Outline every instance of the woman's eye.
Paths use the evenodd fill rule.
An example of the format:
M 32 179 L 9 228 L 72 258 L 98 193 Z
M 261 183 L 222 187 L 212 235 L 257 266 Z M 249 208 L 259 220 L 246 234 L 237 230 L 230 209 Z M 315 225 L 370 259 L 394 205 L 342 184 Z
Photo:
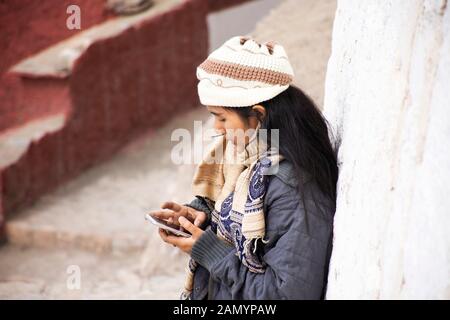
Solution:
M 219 119 L 220 122 L 225 122 L 226 119 Z

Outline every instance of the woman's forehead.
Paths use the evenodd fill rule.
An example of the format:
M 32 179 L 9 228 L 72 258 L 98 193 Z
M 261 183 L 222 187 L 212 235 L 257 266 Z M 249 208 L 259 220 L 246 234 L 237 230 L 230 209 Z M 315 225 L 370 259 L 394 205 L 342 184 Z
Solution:
M 207 106 L 208 111 L 213 112 L 219 114 L 224 112 L 224 111 L 223 107 L 217 106 Z

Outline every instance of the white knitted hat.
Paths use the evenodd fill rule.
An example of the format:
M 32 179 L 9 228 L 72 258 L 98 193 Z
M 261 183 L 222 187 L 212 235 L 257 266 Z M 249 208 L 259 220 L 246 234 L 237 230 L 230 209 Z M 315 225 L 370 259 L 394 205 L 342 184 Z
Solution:
M 244 36 L 235 36 L 227 41 L 220 47 L 211 53 L 204 62 L 198 66 L 196 74 L 199 81 L 198 86 L 198 94 L 202 105 L 237 107 L 251 106 L 270 99 L 287 89 L 294 78 L 294 72 L 283 47 L 273 41 L 260 44 L 250 37 Z

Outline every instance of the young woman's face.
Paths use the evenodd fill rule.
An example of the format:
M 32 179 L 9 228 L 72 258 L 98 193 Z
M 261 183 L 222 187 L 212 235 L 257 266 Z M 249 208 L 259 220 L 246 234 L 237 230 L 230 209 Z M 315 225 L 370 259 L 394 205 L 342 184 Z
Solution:
M 256 129 L 258 122 L 257 118 L 253 116 L 248 118 L 248 122 L 243 119 L 235 112 L 229 110 L 222 107 L 216 106 L 207 106 L 208 111 L 214 116 L 214 128 L 217 132 L 221 134 L 225 134 L 227 140 L 231 140 L 235 145 L 239 144 L 240 140 L 238 134 L 237 135 L 238 130 Z M 248 135 L 245 135 L 245 143 L 248 143 L 249 138 Z M 258 109 L 259 105 L 253 109 Z

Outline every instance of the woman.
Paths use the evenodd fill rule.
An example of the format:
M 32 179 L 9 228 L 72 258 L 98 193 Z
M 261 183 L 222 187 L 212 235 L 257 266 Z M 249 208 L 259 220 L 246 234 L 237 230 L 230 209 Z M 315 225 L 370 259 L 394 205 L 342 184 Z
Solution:
M 197 69 L 198 91 L 201 102 L 215 118 L 214 128 L 221 133 L 198 167 L 193 180 L 193 190 L 196 197 L 190 204 L 164 203 L 162 211 L 152 212 L 156 216 L 177 223 L 192 234 L 191 238 L 176 237 L 160 229 L 159 234 L 164 241 L 177 247 L 190 255 L 185 288 L 180 299 L 320 299 L 324 297 L 331 247 L 338 171 L 335 152 L 330 142 L 326 121 L 311 99 L 298 88 L 292 85 L 293 71 L 283 47 L 273 42 L 261 44 L 250 38 L 237 36 L 230 39 L 212 53 Z M 260 144 L 262 129 L 268 130 L 266 144 Z M 242 137 L 238 132 L 253 132 Z

